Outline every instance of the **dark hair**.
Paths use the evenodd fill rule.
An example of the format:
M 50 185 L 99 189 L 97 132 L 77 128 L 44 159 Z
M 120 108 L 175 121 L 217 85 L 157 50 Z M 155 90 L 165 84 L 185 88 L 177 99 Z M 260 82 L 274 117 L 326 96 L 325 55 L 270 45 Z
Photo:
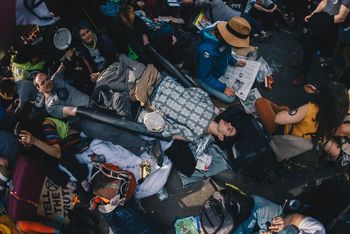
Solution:
M 13 99 L 13 97 L 15 93 L 15 80 L 12 78 L 2 78 L 0 81 L 0 97 L 5 98 L 3 99 L 9 100 Z
M 17 135 L 18 136 L 21 131 L 24 130 L 30 132 L 32 135 L 41 140 L 44 140 L 43 132 L 43 128 L 42 125 L 45 119 L 45 116 L 40 113 L 36 112 L 32 112 L 27 118 L 24 118 L 17 123 L 14 130 L 15 135 Z
M 121 9 L 120 8 L 119 16 L 123 15 L 124 17 L 128 18 L 130 12 L 134 10 L 134 7 L 130 5 L 126 5 L 128 4 L 124 5 L 123 5 Z
M 39 55 L 37 53 L 32 46 L 24 46 L 26 47 L 21 47 L 18 51 L 16 55 L 14 56 L 13 61 L 15 63 L 21 64 L 29 62 L 31 59 Z
M 333 136 L 336 130 L 343 122 L 348 110 L 349 106 L 349 98 L 348 93 L 346 87 L 342 84 L 335 82 L 329 82 L 321 87 L 315 97 L 313 101 L 318 107 L 319 109 L 315 119 L 318 125 L 316 136 L 316 140 L 320 140 L 321 138 L 325 137 L 329 139 Z
M 236 123 L 243 121 L 247 118 L 243 117 L 247 115 L 246 114 L 242 108 L 241 108 L 236 105 L 229 108 L 220 114 L 215 118 L 215 122 L 219 123 L 220 120 L 223 120 L 228 123 L 231 123 L 232 126 L 236 128 L 237 132 L 235 136 L 226 136 L 224 140 L 225 141 L 220 141 L 219 139 L 215 137 L 216 144 L 222 149 L 229 153 L 231 152 L 232 155 L 232 147 L 235 142 L 237 136 L 241 130 L 242 129 L 240 129 L 236 127 L 241 125 Z

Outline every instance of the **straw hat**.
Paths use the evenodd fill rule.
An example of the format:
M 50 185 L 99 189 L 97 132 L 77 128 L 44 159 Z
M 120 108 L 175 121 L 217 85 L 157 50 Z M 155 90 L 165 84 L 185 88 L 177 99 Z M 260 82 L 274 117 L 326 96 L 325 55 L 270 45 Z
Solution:
M 227 43 L 232 46 L 240 48 L 247 47 L 249 46 L 249 36 L 251 29 L 250 25 L 247 20 L 241 17 L 233 17 L 230 21 L 226 22 L 221 22 L 217 24 L 217 27 L 221 35 L 226 42 Z

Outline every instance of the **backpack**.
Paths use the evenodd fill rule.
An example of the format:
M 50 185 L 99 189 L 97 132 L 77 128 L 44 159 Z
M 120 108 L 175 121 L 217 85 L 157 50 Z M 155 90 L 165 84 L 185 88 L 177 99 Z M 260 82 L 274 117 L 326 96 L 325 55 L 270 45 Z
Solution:
M 261 123 L 251 114 L 247 114 L 241 106 L 233 106 L 226 110 L 230 117 L 230 121 L 237 130 L 237 133 L 235 137 L 235 141 L 233 145 L 231 144 L 222 146 L 228 155 L 232 167 L 235 172 L 249 176 L 259 182 L 265 181 L 270 178 L 275 174 L 274 170 L 277 160 L 269 144 L 270 139 L 269 135 Z
M 202 209 L 200 218 L 203 231 L 207 234 L 220 234 L 231 233 L 234 229 L 235 226 L 237 226 L 249 217 L 254 204 L 254 200 L 242 192 L 236 187 L 230 184 L 226 184 L 227 188 L 221 190 L 214 193 L 205 203 Z
M 95 164 L 94 171 L 90 179 L 91 184 L 93 192 L 96 196 L 90 200 L 90 210 L 98 208 L 99 211 L 103 213 L 108 213 L 114 210 L 118 206 L 122 206 L 127 201 L 131 199 L 136 190 L 136 185 L 137 185 L 135 177 L 131 172 L 121 169 L 117 166 L 109 163 L 102 164 Z M 104 196 L 107 194 L 110 196 L 106 198 L 99 194 L 99 192 L 103 192 Z M 114 190 L 113 194 L 111 194 L 111 190 Z

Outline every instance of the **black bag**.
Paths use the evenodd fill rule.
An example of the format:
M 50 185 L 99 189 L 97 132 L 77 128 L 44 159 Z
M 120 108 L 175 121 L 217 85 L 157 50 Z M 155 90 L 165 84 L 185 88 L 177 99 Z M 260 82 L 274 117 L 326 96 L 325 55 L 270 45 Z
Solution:
M 246 195 L 242 193 L 233 186 L 229 185 L 231 187 L 216 192 L 207 200 L 201 212 L 201 223 L 204 233 L 209 234 L 220 234 L 231 233 L 234 229 L 235 226 L 237 226 L 247 218 L 248 218 L 253 207 L 254 201 L 251 197 Z
M 91 101 L 90 106 L 95 110 L 105 113 L 115 115 L 117 115 L 131 119 L 132 119 L 131 114 L 131 105 L 128 99 L 128 95 L 125 93 L 116 92 L 112 90 L 112 88 L 106 85 L 102 85 L 95 88 L 91 97 Z
M 263 125 L 252 115 L 248 114 L 239 106 L 232 106 L 227 110 L 230 117 L 230 121 L 237 130 L 237 133 L 235 137 L 234 145 L 225 145 L 224 148 L 227 153 L 232 164 L 232 167 L 235 172 L 249 176 L 256 180 L 258 182 L 266 181 L 275 175 L 274 168 L 277 164 L 277 160 L 269 144 L 270 137 Z

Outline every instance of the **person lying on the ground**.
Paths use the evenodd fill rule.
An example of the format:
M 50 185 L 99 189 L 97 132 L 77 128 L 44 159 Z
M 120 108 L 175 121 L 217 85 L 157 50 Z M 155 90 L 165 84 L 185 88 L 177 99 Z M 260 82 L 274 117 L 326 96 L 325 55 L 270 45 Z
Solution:
M 138 155 L 150 149 L 154 152 L 162 152 L 157 150 L 153 151 L 153 149 L 158 145 L 152 142 L 145 140 L 136 135 L 122 129 L 116 128 L 109 125 L 83 118 L 77 118 L 76 115 L 77 107 L 82 106 L 89 107 L 90 101 L 89 97 L 63 81 L 64 75 L 63 76 L 64 65 L 61 65 L 57 72 L 50 77 L 44 73 L 38 73 L 33 81 L 39 92 L 43 93 L 45 98 L 45 106 L 48 113 L 54 117 L 61 119 L 66 118 L 71 122 L 75 122 L 87 136 L 93 139 L 98 139 L 108 141 L 121 146 Z M 127 104 L 122 102 L 118 102 L 121 108 Z
M 197 50 L 198 59 L 197 62 L 198 67 L 197 70 L 197 80 L 200 87 L 201 87 L 209 93 L 225 103 L 232 103 L 235 99 L 235 90 L 220 81 L 219 78 L 224 75 L 227 69 L 228 65 L 235 66 L 245 66 L 245 61 L 235 59 L 232 54 L 232 47 L 243 48 L 249 46 L 249 36 L 251 28 L 248 22 L 244 18 L 238 17 L 234 17 L 228 22 L 220 22 L 215 25 L 212 30 L 208 31 L 204 30 L 201 32 L 202 42 L 198 45 Z
M 111 64 L 117 59 L 117 52 L 115 47 L 112 42 L 107 35 L 103 34 L 99 34 L 93 31 L 91 26 L 85 21 L 80 21 L 76 27 L 76 32 L 80 39 L 80 43 L 78 44 L 76 52 L 80 58 L 82 58 L 90 74 L 90 80 L 95 83 L 98 77 L 100 72 L 106 68 Z
M 77 151 L 75 147 L 80 143 L 80 139 L 79 132 L 70 127 L 68 123 L 55 118 L 46 117 L 46 118 L 40 115 L 32 115 L 28 119 L 20 121 L 16 126 L 15 133 L 18 137 L 19 141 L 30 153 L 35 154 L 34 156 L 40 155 L 39 163 L 41 168 L 44 172 L 55 184 L 73 189 L 76 188 L 75 182 L 83 183 L 89 173 L 86 166 L 80 164 L 74 156 Z
M 283 211 L 281 206 L 270 201 L 260 196 L 253 195 L 251 196 L 254 200 L 254 206 L 250 213 L 250 217 L 246 219 L 243 223 L 238 226 L 234 233 L 235 234 L 246 234 L 250 233 L 271 234 L 275 233 L 284 234 L 295 234 L 299 233 L 320 234 L 325 234 L 325 228 L 320 222 L 315 219 L 311 217 L 302 215 L 303 214 L 293 213 L 288 215 L 284 215 Z
M 302 137 L 309 140 L 313 138 L 317 142 L 329 139 L 334 135 L 337 129 L 343 122 L 348 110 L 349 103 L 349 99 L 347 91 L 344 85 L 335 82 L 331 82 L 321 87 L 313 100 L 302 106 L 292 110 L 284 106 L 281 107 L 264 98 L 260 98 L 256 100 L 255 105 L 258 117 L 260 118 L 263 124 L 270 134 L 275 134 L 282 133 Z
M 160 81 L 160 79 L 154 81 L 156 87 L 148 95 L 144 100 L 137 98 L 135 98 L 143 103 L 148 103 L 148 108 L 154 111 L 157 111 L 163 114 L 167 125 L 162 133 L 165 136 L 171 137 L 174 139 L 184 140 L 192 142 L 197 142 L 207 134 L 210 134 L 222 141 L 227 137 L 233 137 L 236 133 L 236 128 L 229 122 L 229 118 L 222 114 L 216 117 L 214 104 L 212 102 L 208 94 L 200 88 L 185 88 L 182 86 L 171 77 L 167 76 Z M 149 83 L 146 77 L 143 76 L 136 85 L 135 91 L 131 94 L 139 98 L 140 90 L 147 88 L 149 91 L 150 87 L 145 87 L 144 83 Z

